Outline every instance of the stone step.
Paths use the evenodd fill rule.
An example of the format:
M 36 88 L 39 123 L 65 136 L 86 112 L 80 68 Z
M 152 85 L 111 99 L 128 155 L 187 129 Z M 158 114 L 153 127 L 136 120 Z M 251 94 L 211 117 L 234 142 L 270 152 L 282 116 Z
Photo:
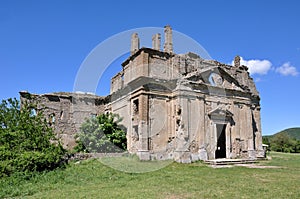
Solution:
M 206 164 L 215 165 L 225 165 L 242 164 L 251 164 L 259 162 L 257 161 L 259 160 L 245 159 L 217 159 L 213 160 L 209 160 L 205 161 Z

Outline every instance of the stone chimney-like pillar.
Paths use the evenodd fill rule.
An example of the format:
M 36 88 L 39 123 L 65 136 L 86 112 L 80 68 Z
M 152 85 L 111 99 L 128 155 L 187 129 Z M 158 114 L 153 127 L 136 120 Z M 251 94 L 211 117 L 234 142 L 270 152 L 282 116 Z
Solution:
M 139 38 L 137 33 L 133 33 L 131 37 L 131 45 L 130 54 L 132 55 L 139 50 L 140 44 Z
M 168 25 L 163 28 L 165 28 L 164 30 L 165 36 L 164 51 L 169 53 L 173 53 L 173 49 L 172 34 L 172 28 Z
M 234 65 L 235 67 L 239 67 L 240 65 L 240 56 L 236 55 L 238 56 L 235 56 L 234 61 Z
M 161 42 L 161 35 L 158 33 L 152 36 L 152 48 L 156 50 L 160 50 Z

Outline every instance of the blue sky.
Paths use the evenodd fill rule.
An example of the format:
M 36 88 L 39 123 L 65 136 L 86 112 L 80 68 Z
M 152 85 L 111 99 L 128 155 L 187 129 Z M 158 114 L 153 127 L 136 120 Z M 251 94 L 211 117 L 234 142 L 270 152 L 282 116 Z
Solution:
M 205 48 L 212 58 L 224 63 L 231 63 L 235 55 L 243 56 L 243 63 L 250 66 L 250 70 L 261 96 L 263 135 L 272 134 L 289 127 L 300 127 L 299 115 L 300 107 L 299 103 L 300 67 L 300 14 L 299 10 L 300 4 L 297 0 L 278 1 L 274 0 L 257 1 L 253 0 L 237 1 L 223 1 L 219 0 L 201 1 L 112 1 L 79 1 L 73 0 L 55 1 L 31 1 L 0 0 L 0 65 L 1 69 L 0 88 L 0 99 L 5 99 L 11 97 L 18 97 L 19 90 L 27 90 L 34 93 L 45 93 L 59 91 L 72 91 L 77 72 L 87 55 L 100 43 L 113 35 L 130 29 L 144 27 L 162 27 L 169 23 L 174 30 L 184 33 L 198 42 Z M 111 71 L 116 71 L 120 68 L 119 63 L 126 58 L 123 56 L 112 64 L 105 73 L 103 78 L 110 79 Z M 101 80 L 97 89 L 97 94 L 105 94 L 109 89 L 105 81 Z

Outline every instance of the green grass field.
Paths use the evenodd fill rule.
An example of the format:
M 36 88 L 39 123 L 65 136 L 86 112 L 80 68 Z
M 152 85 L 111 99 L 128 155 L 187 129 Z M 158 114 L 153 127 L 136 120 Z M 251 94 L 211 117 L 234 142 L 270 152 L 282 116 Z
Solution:
M 152 172 L 142 173 L 127 173 L 116 170 L 104 165 L 98 160 L 91 160 L 83 161 L 79 164 L 72 163 L 65 169 L 57 170 L 41 174 L 37 174 L 28 180 L 21 176 L 17 176 L 0 179 L 0 198 L 145 198 L 168 198 L 172 199 L 179 198 L 300 198 L 300 154 L 287 154 L 271 152 L 272 160 L 260 162 L 261 165 L 278 166 L 282 168 L 249 168 L 243 167 L 221 168 L 212 168 L 202 163 L 184 164 L 172 163 L 161 169 Z M 142 165 L 149 166 L 149 162 L 139 162 L 135 159 L 136 163 L 129 166 Z M 107 163 L 112 160 L 106 160 Z

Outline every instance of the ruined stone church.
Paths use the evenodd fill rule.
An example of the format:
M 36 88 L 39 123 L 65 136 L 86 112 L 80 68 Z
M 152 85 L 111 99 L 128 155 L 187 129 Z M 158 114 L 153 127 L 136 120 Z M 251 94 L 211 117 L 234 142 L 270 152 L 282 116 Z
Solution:
M 132 34 L 130 55 L 122 64 L 122 70 L 111 79 L 111 88 L 110 95 L 103 97 L 89 94 L 69 93 L 62 92 L 38 95 L 29 93 L 25 91 L 20 92 L 21 101 L 28 100 L 37 102 L 39 109 L 43 108 L 45 115 L 67 148 L 75 145 L 74 136 L 85 118 L 106 112 L 118 113 L 123 119 L 121 124 L 126 127 L 127 137 L 127 148 L 129 153 L 136 154 L 142 160 L 160 160 L 173 159 L 179 162 L 190 162 L 200 160 L 208 160 L 220 158 L 238 158 L 255 159 L 264 157 L 264 151 L 262 147 L 262 138 L 260 112 L 260 97 L 253 80 L 249 75 L 248 68 L 240 64 L 240 58 L 236 55 L 233 66 L 225 64 L 212 60 L 206 60 L 195 54 L 190 52 L 186 54 L 175 54 L 173 50 L 172 31 L 171 26 L 166 26 L 164 32 L 164 41 L 163 50 L 161 50 L 161 34 L 155 34 L 152 38 L 152 48 L 140 48 L 138 34 Z

